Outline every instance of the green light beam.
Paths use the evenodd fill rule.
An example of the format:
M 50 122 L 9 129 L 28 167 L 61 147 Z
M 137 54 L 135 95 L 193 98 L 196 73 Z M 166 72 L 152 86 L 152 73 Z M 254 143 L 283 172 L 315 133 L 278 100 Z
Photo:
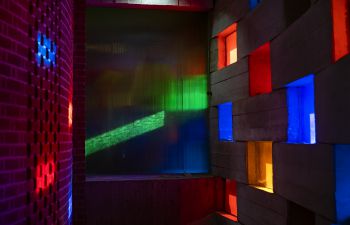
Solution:
M 85 141 L 85 155 L 88 156 L 94 153 L 107 148 L 135 137 L 154 130 L 164 126 L 164 121 L 165 113 L 166 112 L 162 111 L 157 113 L 135 121 L 126 125 L 117 128 L 102 134 L 89 139 Z
M 169 86 L 168 91 L 165 97 L 165 110 L 172 112 L 177 111 L 184 111 L 201 110 L 206 109 L 208 104 L 207 95 L 207 77 L 204 75 L 197 76 L 187 77 L 181 80 L 175 80 L 171 81 Z

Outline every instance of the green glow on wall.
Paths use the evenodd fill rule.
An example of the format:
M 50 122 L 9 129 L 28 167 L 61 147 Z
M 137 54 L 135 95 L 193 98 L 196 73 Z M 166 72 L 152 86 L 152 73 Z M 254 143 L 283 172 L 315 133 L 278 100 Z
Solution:
M 206 109 L 208 104 L 207 99 L 207 77 L 204 75 L 200 75 L 198 76 L 192 76 L 183 78 L 183 79 L 171 81 L 169 86 L 168 91 L 165 97 L 165 110 L 170 111 L 182 111 L 201 110 Z
M 143 134 L 157 129 L 164 126 L 164 121 L 165 115 L 164 110 L 160 112 L 135 121 L 126 125 L 117 128 L 97 136 L 89 139 L 85 141 L 85 148 L 86 150 L 85 155 L 88 156 L 94 153 L 107 148 L 135 137 Z

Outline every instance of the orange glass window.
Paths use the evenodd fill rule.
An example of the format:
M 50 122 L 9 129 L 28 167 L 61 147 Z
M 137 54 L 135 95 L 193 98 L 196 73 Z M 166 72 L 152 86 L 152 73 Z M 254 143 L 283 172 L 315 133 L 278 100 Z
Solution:
M 237 45 L 237 33 L 236 28 L 237 30 L 237 25 L 238 24 L 234 23 L 223 31 L 218 35 L 218 69 L 220 69 L 224 68 L 224 67 L 234 63 L 237 62 L 238 58 Z
M 270 43 L 268 42 L 260 47 L 254 51 L 249 55 L 249 90 L 250 96 L 253 96 L 261 94 L 269 93 L 272 91 L 271 76 L 271 70 L 270 47 Z
M 261 141 L 257 142 L 249 141 L 248 144 L 247 154 L 248 164 L 248 180 L 249 184 L 255 187 L 268 192 L 273 192 L 273 175 L 272 152 L 272 141 Z
M 349 25 L 350 21 L 349 14 L 349 0 L 332 0 L 332 7 L 333 29 L 333 46 L 334 44 L 333 51 L 333 55 L 334 61 L 338 60 L 349 53 L 350 51 L 350 40 Z

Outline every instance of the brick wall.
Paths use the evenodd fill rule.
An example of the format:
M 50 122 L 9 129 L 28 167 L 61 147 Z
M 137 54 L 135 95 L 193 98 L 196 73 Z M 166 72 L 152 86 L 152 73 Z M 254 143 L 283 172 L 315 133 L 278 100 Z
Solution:
M 69 0 L 56 1 L 3 0 L 0 4 L 0 53 L 0 118 L 1 122 L 0 129 L 1 136 L 0 143 L 0 224 L 69 224 L 69 200 L 71 191 L 72 169 L 72 132 L 70 110 L 72 101 L 73 57 L 73 2 Z M 42 55 L 37 53 L 41 51 Z

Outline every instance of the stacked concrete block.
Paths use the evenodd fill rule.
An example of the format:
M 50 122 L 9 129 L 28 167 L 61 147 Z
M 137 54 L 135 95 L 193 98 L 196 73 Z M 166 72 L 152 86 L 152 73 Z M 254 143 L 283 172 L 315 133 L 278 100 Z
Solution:
M 233 119 L 235 140 L 240 141 L 287 141 L 286 133 L 287 127 L 287 115 L 286 92 L 285 90 L 279 90 L 269 94 L 260 95 L 235 102 L 233 108 Z
M 315 4 L 300 18 L 292 24 L 282 33 L 271 42 L 272 74 L 272 82 L 273 88 L 281 88 L 291 82 L 307 75 L 315 73 L 325 68 L 331 64 L 332 58 L 332 23 L 330 11 L 330 0 L 320 0 Z
M 235 179 L 237 183 L 238 219 L 240 223 L 247 225 L 264 225 L 281 224 L 316 225 L 349 224 L 350 210 L 350 197 L 345 190 L 350 190 L 350 180 L 348 164 L 350 164 L 350 137 L 348 133 L 350 109 L 348 102 L 350 98 L 350 56 L 348 55 L 336 61 L 333 57 L 334 45 L 332 13 L 332 0 L 321 0 L 317 1 L 301 0 L 296 1 L 286 0 L 264 0 L 254 9 L 247 11 L 243 2 L 240 14 L 233 10 L 226 12 L 230 4 L 218 0 L 214 6 L 210 58 L 211 102 L 210 116 L 212 173 L 225 178 Z M 288 84 L 310 74 L 314 74 L 314 87 L 316 127 L 316 144 L 288 143 L 289 115 Z M 273 193 L 266 192 L 249 184 L 247 169 L 247 142 L 273 141 Z M 271 66 L 272 92 L 249 97 L 249 66 L 249 56 L 256 49 L 269 41 L 271 48 Z M 216 35 L 231 24 L 237 22 L 237 35 L 238 61 L 222 69 L 218 69 Z M 219 142 L 218 137 L 218 122 L 217 105 L 232 101 L 233 142 Z M 218 21 L 223 21 L 222 26 L 218 26 Z M 232 1 L 231 5 L 242 1 Z M 242 77 L 247 75 L 247 79 L 237 79 Z M 227 4 L 226 8 L 221 4 Z
M 249 97 L 249 79 L 247 58 L 241 60 L 234 64 L 228 66 L 220 71 L 213 72 L 211 75 L 211 91 L 212 95 L 211 97 L 210 104 L 213 106 L 223 103 L 231 101 L 235 101 Z
M 246 225 L 250 224 L 259 225 L 257 224 L 280 225 L 287 225 L 287 220 L 288 204 L 286 200 L 278 195 L 266 192 L 244 184 L 240 184 L 237 189 L 238 209 L 238 219 L 241 223 Z
M 349 117 L 350 113 L 349 97 L 350 83 L 350 65 L 350 56 L 348 55 L 340 60 L 336 63 L 328 67 L 315 76 L 315 107 L 317 118 L 317 141 L 323 143 L 327 143 L 350 144 L 350 133 L 348 130 L 350 126 L 350 121 Z

